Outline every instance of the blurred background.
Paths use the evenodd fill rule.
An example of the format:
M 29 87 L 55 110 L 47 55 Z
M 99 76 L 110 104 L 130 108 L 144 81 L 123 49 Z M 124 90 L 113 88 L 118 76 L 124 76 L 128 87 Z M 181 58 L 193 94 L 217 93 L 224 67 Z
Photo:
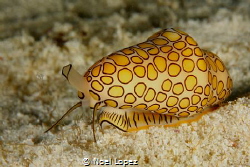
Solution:
M 100 32 L 100 28 L 104 29 L 110 33 L 119 25 L 124 29 L 131 32 L 145 31 L 154 28 L 165 27 L 178 26 L 179 21 L 195 20 L 206 21 L 213 19 L 223 19 L 218 17 L 214 18 L 218 13 L 222 13 L 219 17 L 231 17 L 229 13 L 239 14 L 249 18 L 250 12 L 250 0 L 187 0 L 189 1 L 181 0 L 116 0 L 42 0 L 0 0 L 0 38 L 3 39 L 20 33 L 24 30 L 28 32 L 37 39 L 46 34 L 51 30 L 56 22 L 71 24 L 84 35 L 90 36 L 94 33 Z M 90 25 L 91 29 L 86 29 L 85 24 Z M 113 23 L 109 21 L 111 19 L 117 19 Z

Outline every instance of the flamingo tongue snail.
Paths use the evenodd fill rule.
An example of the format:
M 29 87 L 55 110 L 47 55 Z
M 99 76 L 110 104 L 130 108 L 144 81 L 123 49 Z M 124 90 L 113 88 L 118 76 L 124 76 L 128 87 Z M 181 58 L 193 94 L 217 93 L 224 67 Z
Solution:
M 193 38 L 186 33 L 172 28 L 168 28 L 155 33 L 144 42 L 126 48 L 113 53 L 103 58 L 90 67 L 83 77 L 70 65 L 63 67 L 63 74 L 74 87 L 78 90 L 78 97 L 83 100 L 74 106 L 47 131 L 57 124 L 64 116 L 83 104 L 88 104 L 93 110 L 93 134 L 94 132 L 94 118 L 97 111 L 99 111 L 98 121 L 101 126 L 107 123 L 111 124 L 121 130 L 126 132 L 146 129 L 151 126 L 161 125 L 168 126 L 177 126 L 181 124 L 196 121 L 203 115 L 215 109 L 215 106 L 223 101 L 230 95 L 232 87 L 232 81 L 225 66 L 219 57 L 211 52 L 201 49 Z

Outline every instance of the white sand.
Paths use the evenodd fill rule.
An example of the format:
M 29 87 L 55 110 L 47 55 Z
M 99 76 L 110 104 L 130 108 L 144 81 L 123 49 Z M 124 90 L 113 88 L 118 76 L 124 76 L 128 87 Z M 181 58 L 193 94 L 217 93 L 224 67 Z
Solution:
M 71 23 L 54 23 L 53 29 L 38 40 L 25 31 L 20 35 L 11 36 L 1 40 L 0 45 L 0 89 L 1 93 L 0 114 L 0 166 L 83 166 L 83 158 L 113 159 L 113 167 L 116 159 L 125 160 L 138 160 L 138 166 L 250 166 L 250 59 L 250 21 L 249 17 L 224 9 L 220 9 L 213 17 L 204 21 L 190 19 L 176 22 L 173 26 L 189 33 L 199 44 L 202 48 L 210 50 L 218 54 L 227 67 L 234 83 L 233 95 L 219 109 L 205 116 L 197 122 L 186 124 L 173 128 L 153 127 L 148 130 L 130 133 L 124 133 L 112 127 L 103 130 L 103 134 L 98 125 L 96 131 L 97 143 L 93 142 L 91 126 L 91 112 L 87 107 L 83 107 L 64 120 L 65 125 L 46 134 L 42 132 L 63 114 L 67 109 L 78 101 L 75 90 L 69 84 L 61 74 L 61 68 L 71 62 L 77 70 L 83 73 L 97 60 L 106 55 L 117 50 L 143 41 L 151 34 L 159 29 L 148 29 L 141 34 L 133 25 L 139 21 L 144 23 L 145 17 L 134 16 L 127 20 L 118 14 L 110 15 L 103 20 L 95 19 L 82 23 L 83 30 L 88 32 L 86 36 L 81 30 L 75 28 Z M 65 40 L 63 47 L 57 46 L 58 38 Z M 165 28 L 170 27 L 164 21 L 160 27 Z M 126 22 L 130 22 L 128 31 L 124 29 Z M 118 8 L 120 4 L 113 4 L 112 9 Z M 97 28 L 91 26 L 104 26 L 96 32 Z M 103 25 L 104 21 L 108 21 L 107 25 Z M 60 34 L 66 34 L 59 38 Z

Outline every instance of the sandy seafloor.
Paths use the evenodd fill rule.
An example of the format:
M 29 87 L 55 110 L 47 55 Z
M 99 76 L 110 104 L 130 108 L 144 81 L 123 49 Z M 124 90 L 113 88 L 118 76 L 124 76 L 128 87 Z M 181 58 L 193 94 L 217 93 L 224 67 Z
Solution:
M 73 1 L 55 0 L 21 0 L 0 0 L 0 139 L 0 166 L 28 166 L 32 167 L 51 166 L 83 166 L 83 158 L 113 159 L 113 167 L 115 159 L 126 160 L 138 160 L 139 166 L 200 166 L 250 166 L 250 44 L 250 1 L 221 0 L 197 1 L 168 1 L 160 0 L 156 1 L 108 0 L 77 0 Z M 125 133 L 111 127 L 105 128 L 102 133 L 98 125 L 96 129 L 97 143 L 93 142 L 91 126 L 91 110 L 86 107 L 78 109 L 64 120 L 61 126 L 46 134 L 42 133 L 70 107 L 78 101 L 76 91 L 69 84 L 61 74 L 62 67 L 70 63 L 82 74 L 97 60 L 117 50 L 143 41 L 151 34 L 163 28 L 177 27 L 191 35 L 198 43 L 200 47 L 212 51 L 220 56 L 228 69 L 234 83 L 233 92 L 227 101 L 223 103 L 219 109 L 202 117 L 200 121 L 171 128 L 155 127 L 137 132 Z

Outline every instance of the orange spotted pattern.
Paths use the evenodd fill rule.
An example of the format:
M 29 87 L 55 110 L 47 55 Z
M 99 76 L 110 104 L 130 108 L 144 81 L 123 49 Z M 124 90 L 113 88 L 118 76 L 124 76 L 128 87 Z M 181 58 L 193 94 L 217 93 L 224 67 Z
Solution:
M 184 32 L 171 28 L 157 32 L 144 42 L 118 51 L 111 54 L 94 64 L 84 75 L 87 81 L 92 106 L 98 102 L 103 102 L 103 106 L 116 108 L 121 112 L 130 109 L 134 109 L 134 111 L 147 112 L 158 114 L 164 114 L 176 117 L 186 117 L 201 113 L 204 108 L 221 102 L 230 95 L 232 87 L 232 80 L 229 75 L 225 66 L 219 57 L 211 52 L 201 49 L 193 38 Z M 111 121 L 115 126 L 115 123 Z

